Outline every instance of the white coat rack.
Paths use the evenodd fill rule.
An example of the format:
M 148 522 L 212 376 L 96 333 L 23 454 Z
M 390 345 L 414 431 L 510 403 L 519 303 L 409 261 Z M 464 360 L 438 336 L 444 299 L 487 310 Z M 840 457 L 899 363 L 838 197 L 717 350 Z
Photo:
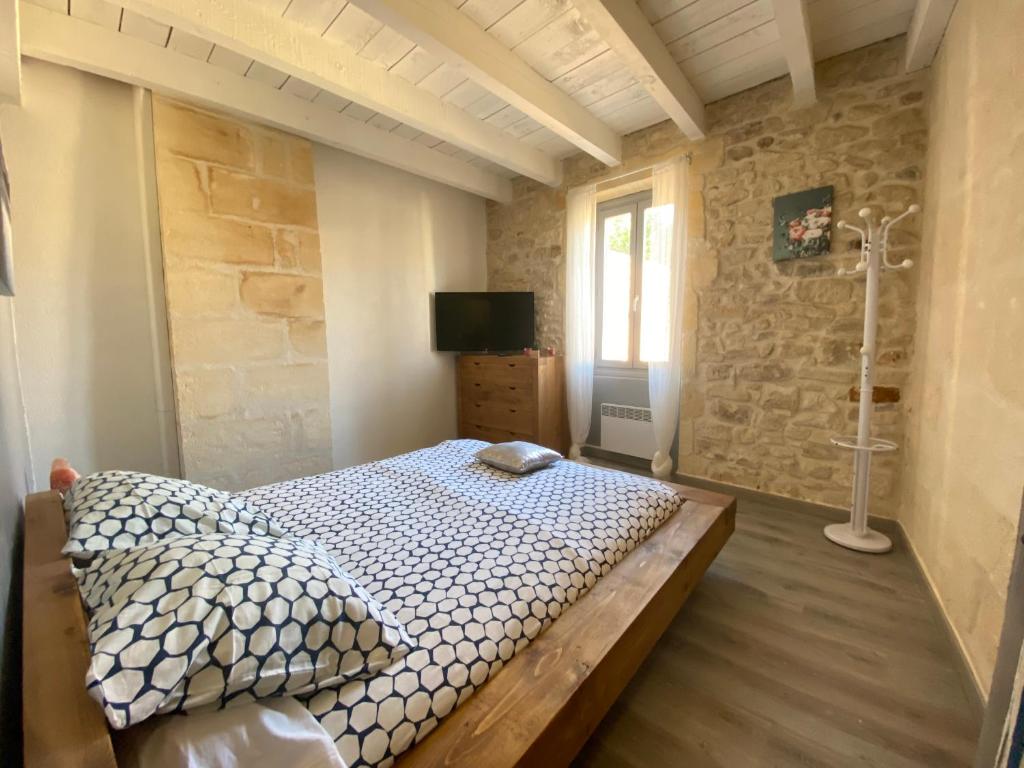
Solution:
M 838 276 L 853 276 L 866 275 L 866 292 L 863 343 L 860 351 L 861 363 L 858 432 L 856 436 L 840 436 L 830 439 L 833 444 L 852 451 L 854 456 L 854 479 L 850 522 L 829 525 L 824 530 L 825 536 L 835 543 L 847 548 L 864 552 L 881 553 L 891 551 L 892 545 L 888 537 L 868 527 L 868 502 L 870 486 L 870 462 L 873 454 L 896 450 L 898 446 L 891 441 L 870 437 L 870 420 L 873 409 L 873 387 L 878 317 L 879 274 L 884 270 L 906 270 L 914 265 L 909 258 L 898 263 L 888 261 L 887 246 L 888 234 L 892 226 L 909 215 L 919 212 L 921 207 L 915 204 L 895 218 L 883 217 L 878 227 L 873 222 L 870 209 L 864 208 L 857 213 L 865 222 L 865 230 L 840 220 L 837 227 L 859 233 L 862 243 L 860 261 L 852 270 L 838 269 Z

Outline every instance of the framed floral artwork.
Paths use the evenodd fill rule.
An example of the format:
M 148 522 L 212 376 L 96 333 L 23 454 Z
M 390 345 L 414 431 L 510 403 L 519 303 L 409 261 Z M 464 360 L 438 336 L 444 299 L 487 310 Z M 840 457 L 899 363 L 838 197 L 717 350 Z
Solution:
M 773 258 L 774 262 L 820 256 L 831 253 L 831 229 L 833 194 L 833 186 L 826 186 L 777 197 L 773 201 Z

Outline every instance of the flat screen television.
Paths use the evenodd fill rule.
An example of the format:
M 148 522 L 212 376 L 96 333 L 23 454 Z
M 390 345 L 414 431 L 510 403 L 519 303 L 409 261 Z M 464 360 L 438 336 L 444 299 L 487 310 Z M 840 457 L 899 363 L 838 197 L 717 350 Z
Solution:
M 479 352 L 500 352 L 515 351 L 533 347 L 535 341 L 534 292 L 436 292 L 434 302 L 436 351 Z

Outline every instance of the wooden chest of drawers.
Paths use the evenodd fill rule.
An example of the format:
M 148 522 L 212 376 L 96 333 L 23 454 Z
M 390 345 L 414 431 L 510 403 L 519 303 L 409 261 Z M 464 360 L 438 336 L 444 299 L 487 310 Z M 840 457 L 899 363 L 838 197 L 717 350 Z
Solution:
M 568 448 L 568 434 L 564 385 L 563 357 L 471 355 L 461 355 L 458 359 L 458 394 L 459 436 L 495 442 L 523 440 L 547 446 L 564 454 Z

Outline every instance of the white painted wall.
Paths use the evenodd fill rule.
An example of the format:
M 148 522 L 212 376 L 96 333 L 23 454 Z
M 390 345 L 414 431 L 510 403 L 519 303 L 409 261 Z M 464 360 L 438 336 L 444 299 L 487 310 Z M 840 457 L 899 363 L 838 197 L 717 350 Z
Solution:
M 20 724 L 20 619 L 21 605 L 20 594 L 21 580 L 19 571 L 21 546 L 20 523 L 23 497 L 29 490 L 29 452 L 21 392 L 18 384 L 13 305 L 14 299 L 0 295 L 0 752 L 10 755 L 9 760 L 17 765 L 21 735 Z
M 153 254 L 152 213 L 142 201 L 153 198 L 145 168 L 152 156 L 137 146 L 136 94 L 130 86 L 26 58 L 23 76 L 23 107 L 0 107 L 0 125 L 12 188 L 12 211 L 17 293 L 15 305 L 27 411 L 35 459 L 35 485 L 47 488 L 49 461 L 56 455 L 67 456 L 82 473 L 109 468 L 136 469 L 174 475 L 178 472 L 173 413 L 159 403 L 169 366 L 158 246 Z
M 431 445 L 456 436 L 455 370 L 453 354 L 433 352 L 431 298 L 432 291 L 486 289 L 486 224 L 484 199 L 319 144 L 315 150 L 315 169 L 323 267 L 335 466 L 343 467 Z

